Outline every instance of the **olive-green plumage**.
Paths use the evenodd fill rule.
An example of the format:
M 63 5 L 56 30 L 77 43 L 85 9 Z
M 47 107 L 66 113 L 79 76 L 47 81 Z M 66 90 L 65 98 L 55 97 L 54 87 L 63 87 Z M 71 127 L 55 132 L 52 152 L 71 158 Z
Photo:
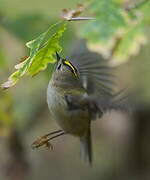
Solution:
M 64 59 L 60 58 L 57 53 L 57 59 L 58 61 L 48 86 L 47 93 L 47 100 L 52 119 L 56 120 L 59 125 L 66 133 L 71 134 L 80 138 L 81 144 L 81 156 L 90 163 L 92 162 L 91 132 L 90 125 L 92 120 L 96 119 L 98 116 L 101 117 L 103 111 L 106 107 L 108 102 L 109 97 L 111 97 L 113 83 L 112 82 L 110 70 L 107 65 L 105 60 L 102 60 L 99 55 L 93 53 L 85 55 L 81 54 L 76 57 L 69 59 Z M 105 105 L 105 100 L 107 102 Z

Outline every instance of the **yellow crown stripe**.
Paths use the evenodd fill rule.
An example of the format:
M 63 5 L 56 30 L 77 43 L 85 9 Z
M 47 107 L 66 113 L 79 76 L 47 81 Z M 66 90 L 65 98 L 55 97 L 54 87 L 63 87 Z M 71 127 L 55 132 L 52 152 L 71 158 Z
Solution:
M 69 66 L 72 70 L 75 76 L 77 76 L 76 69 L 75 68 L 69 61 L 65 60 L 64 63 Z

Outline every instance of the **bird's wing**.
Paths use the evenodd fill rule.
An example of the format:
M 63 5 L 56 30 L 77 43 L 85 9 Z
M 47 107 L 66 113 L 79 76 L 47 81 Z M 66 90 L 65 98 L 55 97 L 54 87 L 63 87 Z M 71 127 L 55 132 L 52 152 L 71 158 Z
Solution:
M 70 58 L 72 64 L 77 67 L 77 68 L 82 85 L 86 91 L 87 93 L 87 97 L 85 97 L 85 100 L 82 96 L 80 97 L 75 97 L 73 102 L 77 101 L 77 100 L 82 102 L 82 101 L 89 106 L 89 109 L 93 115 L 91 115 L 95 118 L 91 118 L 94 119 L 96 118 L 95 114 L 99 114 L 100 116 L 107 111 L 112 109 L 117 110 L 123 110 L 128 109 L 126 106 L 126 98 L 121 91 L 117 94 L 114 90 L 116 86 L 115 83 L 115 78 L 112 74 L 111 69 L 108 65 L 106 60 L 102 58 L 99 54 L 91 52 L 87 52 L 75 54 Z M 76 103 L 79 104 L 78 102 Z
M 115 84 L 114 81 L 114 77 L 111 72 L 111 68 L 107 65 L 107 60 L 103 59 L 99 54 L 90 52 L 85 52 L 87 53 L 82 53 L 75 55 L 74 56 L 70 58 L 70 60 L 75 67 L 76 65 L 79 75 L 79 77 L 81 81 L 83 86 L 86 90 L 87 94 L 91 96 L 100 97 L 106 95 L 110 95 L 110 97 L 113 93 L 113 89 Z

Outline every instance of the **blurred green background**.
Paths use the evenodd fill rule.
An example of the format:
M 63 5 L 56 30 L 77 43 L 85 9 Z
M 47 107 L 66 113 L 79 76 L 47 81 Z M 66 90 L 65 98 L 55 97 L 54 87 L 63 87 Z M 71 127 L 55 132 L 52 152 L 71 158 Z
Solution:
M 150 179 L 150 147 L 149 143 L 150 133 L 150 85 L 149 81 L 150 77 L 150 44 L 149 37 L 147 37 L 147 44 L 141 47 L 140 51 L 126 63 L 114 67 L 115 73 L 118 78 L 118 83 L 120 88 L 129 87 L 135 92 L 134 101 L 136 102 L 135 111 L 132 115 L 121 112 L 108 112 L 102 119 L 92 123 L 92 134 L 93 142 L 94 162 L 92 167 L 90 167 L 80 160 L 80 156 L 79 143 L 77 139 L 68 135 L 59 138 L 53 141 L 54 151 L 50 151 L 45 148 L 34 150 L 31 149 L 31 144 L 36 138 L 59 128 L 56 123 L 51 119 L 46 102 L 46 90 L 52 69 L 50 64 L 46 71 L 42 72 L 33 78 L 29 77 L 24 77 L 16 86 L 5 91 L 0 89 L 0 179 L 3 180 L 62 180 L 100 180 L 136 180 L 140 179 L 143 180 Z M 72 8 L 80 1 L 74 0 L 54 0 L 56 1 L 48 0 L 0 0 L 0 84 L 2 84 L 14 70 L 14 65 L 19 63 L 21 57 L 25 56 L 29 53 L 25 47 L 25 42 L 33 39 L 48 28 L 50 24 L 54 23 L 59 19 L 62 8 Z M 62 39 L 61 43 L 64 49 L 63 54 L 68 55 L 78 44 L 80 22 L 70 24 Z

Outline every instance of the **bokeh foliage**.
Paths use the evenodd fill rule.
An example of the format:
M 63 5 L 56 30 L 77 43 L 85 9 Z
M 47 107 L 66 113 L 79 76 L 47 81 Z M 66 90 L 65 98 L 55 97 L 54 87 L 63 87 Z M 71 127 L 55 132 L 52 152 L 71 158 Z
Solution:
M 90 0 L 89 10 L 92 15 L 96 17 L 96 21 L 89 22 L 84 25 L 81 31 L 81 36 L 87 39 L 89 47 L 93 50 L 99 52 L 108 58 L 112 58 L 112 63 L 116 65 L 127 61 L 131 55 L 134 55 L 138 53 L 142 44 L 145 44 L 147 39 L 148 34 L 147 29 L 150 23 L 150 0 L 136 1 L 130 2 L 129 4 L 125 3 L 127 1 L 121 0 Z

